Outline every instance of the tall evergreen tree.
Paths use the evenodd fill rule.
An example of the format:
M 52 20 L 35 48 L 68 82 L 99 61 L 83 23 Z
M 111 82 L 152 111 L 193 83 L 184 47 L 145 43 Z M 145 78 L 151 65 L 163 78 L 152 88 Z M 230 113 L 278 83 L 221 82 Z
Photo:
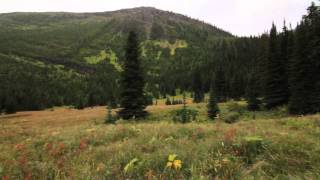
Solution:
M 286 26 L 286 22 L 284 22 L 282 35 L 281 33 L 280 38 L 280 56 L 282 72 L 282 80 L 283 84 L 282 85 L 284 98 L 283 96 L 283 103 L 284 101 L 286 105 L 287 104 L 289 99 L 289 94 L 288 75 L 288 66 L 290 54 L 290 38 L 290 33 L 287 27 Z
M 200 70 L 196 69 L 198 70 L 195 70 L 195 72 L 193 76 L 193 92 L 194 90 L 193 102 L 198 103 L 203 102 L 204 100 L 204 92 L 202 82 L 200 71 Z
M 269 42 L 268 57 L 266 65 L 267 65 L 266 69 L 265 98 L 266 107 L 269 109 L 282 105 L 286 104 L 287 102 L 287 84 L 285 67 L 283 62 L 279 54 L 278 38 L 277 33 L 276 27 L 273 23 L 270 33 Z
M 303 20 L 297 28 L 295 35 L 295 41 L 294 56 L 291 62 L 290 85 L 291 95 L 289 105 L 289 109 L 290 113 L 295 114 L 304 114 L 315 113 L 320 111 L 320 75 L 320 65 L 319 60 L 320 40 L 319 36 L 320 24 L 319 25 L 320 12 L 319 7 L 315 6 L 313 3 L 308 10 L 309 11 L 307 16 L 305 16 Z
M 297 27 L 296 31 L 295 40 L 295 53 L 294 57 L 291 62 L 290 85 L 291 95 L 289 103 L 289 109 L 290 113 L 295 114 L 306 114 L 310 112 L 310 106 L 311 106 L 310 102 L 312 97 L 310 97 L 310 93 L 313 93 L 310 91 L 313 82 L 310 81 L 311 79 L 309 71 L 312 65 L 310 63 L 308 57 L 307 59 L 308 54 L 307 47 L 308 43 L 307 34 L 307 28 L 305 23 L 301 21 L 301 24 Z
M 145 104 L 144 88 L 145 84 L 143 76 L 143 73 L 140 62 L 140 51 L 138 39 L 136 32 L 131 31 L 128 37 L 126 49 L 126 57 L 123 68 L 124 71 L 121 75 L 121 86 L 120 103 L 120 107 L 122 108 L 119 112 L 120 117 L 126 120 L 134 118 L 141 118 L 145 117 L 147 113 L 145 110 L 146 105 Z
M 308 9 L 308 14 L 305 18 L 305 21 L 309 22 L 309 28 L 308 32 L 310 33 L 309 38 L 309 46 L 308 46 L 310 51 L 309 56 L 312 65 L 312 69 L 310 71 L 313 75 L 313 79 L 312 79 L 314 87 L 313 86 L 314 89 L 312 94 L 314 98 L 311 100 L 313 100 L 312 105 L 313 103 L 313 112 L 320 112 L 320 8 L 319 4 L 318 7 L 313 1 L 311 5 Z
M 216 96 L 216 100 L 219 102 L 223 102 L 226 101 L 227 97 L 226 79 L 224 71 L 221 67 L 215 72 L 214 81 L 214 92 Z
M 207 106 L 208 110 L 208 117 L 212 120 L 214 120 L 217 115 L 219 112 L 219 108 L 217 103 L 217 99 L 215 98 L 217 98 L 214 92 L 214 86 L 213 88 L 214 84 L 213 86 L 214 83 L 211 83 L 210 93 L 209 97 L 208 108 Z
M 248 108 L 249 111 L 254 111 L 259 110 L 261 101 L 258 98 L 259 94 L 258 90 L 258 81 L 256 73 L 252 73 L 249 77 L 248 84 L 246 92 Z

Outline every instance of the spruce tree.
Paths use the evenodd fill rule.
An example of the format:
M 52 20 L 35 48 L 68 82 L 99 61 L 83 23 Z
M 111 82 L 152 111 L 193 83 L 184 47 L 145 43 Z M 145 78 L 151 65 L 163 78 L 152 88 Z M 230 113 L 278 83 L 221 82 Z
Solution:
M 226 101 L 227 97 L 226 90 L 227 90 L 226 85 L 226 79 L 224 71 L 221 67 L 215 72 L 214 81 L 214 90 L 213 90 L 216 96 L 216 100 L 219 102 L 223 102 Z
M 307 46 L 308 45 L 307 32 L 308 31 L 305 23 L 301 21 L 301 24 L 297 27 L 296 32 L 295 39 L 296 37 L 295 46 L 295 53 L 294 57 L 291 62 L 290 85 L 291 95 L 289 103 L 289 110 L 291 114 L 306 114 L 310 112 L 310 97 L 310 93 L 312 93 L 310 90 L 311 86 L 312 86 L 310 81 L 311 79 L 309 71 L 311 67 L 311 65 L 308 59 Z
M 187 105 L 186 99 L 186 95 L 184 91 L 183 94 L 183 104 L 182 115 L 181 120 L 182 118 L 182 123 L 187 123 L 188 121 L 188 115 L 187 108 L 186 103 Z
M 126 120 L 134 118 L 141 118 L 145 117 L 147 113 L 145 110 L 146 104 L 145 105 L 144 89 L 145 83 L 141 66 L 140 61 L 140 51 L 138 39 L 137 34 L 131 30 L 127 41 L 125 59 L 123 67 L 123 71 L 121 75 L 121 84 L 120 103 L 120 107 L 122 108 L 119 112 L 120 117 Z
M 310 53 L 309 54 L 310 62 L 312 65 L 312 69 L 310 69 L 310 73 L 313 75 L 311 80 L 309 81 L 313 81 L 313 90 L 312 97 L 313 95 L 312 104 L 312 112 L 320 112 L 320 8 L 319 4 L 318 7 L 313 1 L 311 5 L 308 9 L 308 14 L 305 18 L 305 22 L 309 22 L 309 31 L 308 29 L 309 34 L 308 39 L 309 37 L 309 45 L 308 45 Z
M 193 92 L 194 90 L 193 102 L 198 103 L 203 102 L 204 100 L 204 95 L 202 82 L 201 75 L 199 70 L 196 70 L 193 77 Z
M 308 114 L 315 113 L 320 111 L 320 67 L 319 59 L 320 41 L 319 34 L 320 26 L 319 22 L 320 16 L 319 8 L 313 4 L 308 8 L 309 13 L 307 15 L 296 29 L 295 38 L 295 42 L 294 55 L 291 61 L 290 84 L 291 95 L 289 103 L 289 110 L 291 114 Z
M 278 39 L 276 27 L 273 23 L 270 33 L 269 42 L 268 58 L 267 61 L 266 66 L 265 99 L 264 99 L 266 106 L 266 108 L 270 109 L 287 103 L 287 89 L 286 70 L 285 65 L 281 59 L 279 52 Z
M 108 124 L 114 124 L 116 120 L 112 115 L 112 104 L 113 103 L 109 102 L 107 108 L 107 116 L 105 120 L 105 123 Z
M 286 105 L 288 102 L 289 98 L 289 94 L 288 75 L 288 66 L 290 54 L 291 53 L 290 50 L 290 33 L 287 27 L 286 26 L 286 22 L 284 22 L 282 35 L 281 33 L 280 38 L 280 52 L 281 68 L 281 72 L 282 76 L 281 78 L 283 83 L 281 87 L 283 91 L 283 101 Z
M 209 97 L 208 108 L 207 106 L 208 110 L 208 117 L 212 120 L 214 120 L 218 113 L 219 113 L 219 109 L 216 98 L 214 91 L 213 83 L 211 83 L 210 93 Z
M 249 77 L 248 84 L 246 92 L 247 96 L 247 102 L 248 106 L 247 107 L 249 111 L 256 111 L 260 109 L 260 103 L 261 103 L 259 99 L 258 98 L 259 94 L 258 89 L 258 82 L 256 73 L 252 73 Z

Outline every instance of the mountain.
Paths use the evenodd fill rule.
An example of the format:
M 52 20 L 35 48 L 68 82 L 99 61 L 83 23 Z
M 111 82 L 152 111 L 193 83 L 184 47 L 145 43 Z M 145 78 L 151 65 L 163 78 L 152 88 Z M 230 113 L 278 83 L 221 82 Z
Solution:
M 235 47 L 233 42 L 236 38 L 229 33 L 209 24 L 182 15 L 147 7 L 145 7 L 109 12 L 91 13 L 69 13 L 61 12 L 39 13 L 16 13 L 0 14 L 0 111 L 11 112 L 18 110 L 36 110 L 65 105 L 73 105 L 80 109 L 86 106 L 104 105 L 110 101 L 115 107 L 119 101 L 119 81 L 124 57 L 124 53 L 128 32 L 134 29 L 139 35 L 141 44 L 141 56 L 144 76 L 146 84 L 145 91 L 150 103 L 150 99 L 178 93 L 182 90 L 192 91 L 194 82 L 193 75 L 199 70 L 202 81 L 198 87 L 207 92 L 214 71 L 219 65 L 227 64 L 223 68 L 231 81 L 241 85 L 240 80 L 244 81 L 245 77 L 241 71 L 233 71 L 241 66 L 244 71 L 250 66 L 242 61 L 234 61 L 235 57 L 241 57 L 241 53 L 235 52 Z
M 78 70 L 85 71 L 91 66 L 108 57 L 115 64 L 120 63 L 123 58 L 123 49 L 127 33 L 132 29 L 138 31 L 144 45 L 151 44 L 161 51 L 168 48 L 172 56 L 178 48 L 195 47 L 200 47 L 207 42 L 211 42 L 218 38 L 223 38 L 232 37 L 231 34 L 209 24 L 190 18 L 186 16 L 149 7 L 141 7 L 139 8 L 127 9 L 109 12 L 89 13 L 73 13 L 59 12 L 37 13 L 16 13 L 0 14 L 0 54 L 17 58 L 28 60 L 39 61 L 51 64 L 58 64 Z

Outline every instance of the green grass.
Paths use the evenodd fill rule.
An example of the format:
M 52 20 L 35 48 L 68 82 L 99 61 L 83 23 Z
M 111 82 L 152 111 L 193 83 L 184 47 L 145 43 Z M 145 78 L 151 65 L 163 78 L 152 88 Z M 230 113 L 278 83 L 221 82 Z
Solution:
M 115 125 L 103 125 L 103 117 L 96 119 L 89 119 L 84 123 L 79 123 L 72 126 L 51 128 L 47 127 L 35 126 L 31 129 L 19 129 L 17 125 L 12 127 L 17 128 L 15 132 L 11 131 L 8 123 L 4 122 L 2 126 L 0 141 L 0 177 L 10 177 L 10 179 L 22 179 L 30 175 L 35 179 L 183 179 L 314 179 L 320 178 L 320 115 L 297 117 L 291 117 L 284 115 L 283 108 L 272 112 L 256 112 L 255 120 L 252 113 L 240 108 L 242 112 L 238 121 L 232 124 L 223 123 L 223 114 L 229 113 L 230 103 L 219 104 L 222 111 L 222 119 L 211 122 L 207 122 L 205 104 L 192 104 L 187 107 L 199 110 L 198 122 L 183 124 L 172 122 L 171 112 L 182 106 L 153 106 L 150 110 L 151 114 L 146 121 L 129 123 L 121 120 Z M 170 162 L 177 163 L 179 159 L 182 163 L 181 168 L 171 165 Z M 176 155 L 175 162 L 168 159 L 170 155 Z M 240 102 L 240 107 L 245 104 Z

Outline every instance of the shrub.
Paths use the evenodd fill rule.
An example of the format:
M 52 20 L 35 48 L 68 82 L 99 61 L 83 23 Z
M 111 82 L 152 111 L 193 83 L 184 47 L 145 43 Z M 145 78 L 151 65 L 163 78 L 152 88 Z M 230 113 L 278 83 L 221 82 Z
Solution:
M 223 118 L 224 122 L 229 123 L 229 124 L 234 123 L 238 121 L 240 117 L 240 114 L 237 112 L 230 112 L 226 114 Z
M 165 104 L 168 105 L 172 105 L 172 102 L 171 104 L 170 98 L 167 97 Z
M 233 145 L 237 148 L 238 155 L 242 156 L 247 164 L 252 164 L 258 155 L 262 153 L 266 148 L 266 144 L 263 138 L 262 138 L 258 136 L 249 136 L 245 137 L 241 143 L 242 144 L 237 144 Z
M 178 109 L 180 110 L 175 110 L 171 112 L 172 116 L 173 116 L 173 120 L 176 122 L 182 122 L 186 121 L 187 122 L 194 121 L 196 120 L 198 115 L 198 111 L 194 109 Z
M 232 101 L 230 103 L 229 101 L 226 105 L 228 111 L 232 112 L 236 112 L 241 115 L 243 114 L 246 109 L 244 106 L 242 106 L 236 102 Z

